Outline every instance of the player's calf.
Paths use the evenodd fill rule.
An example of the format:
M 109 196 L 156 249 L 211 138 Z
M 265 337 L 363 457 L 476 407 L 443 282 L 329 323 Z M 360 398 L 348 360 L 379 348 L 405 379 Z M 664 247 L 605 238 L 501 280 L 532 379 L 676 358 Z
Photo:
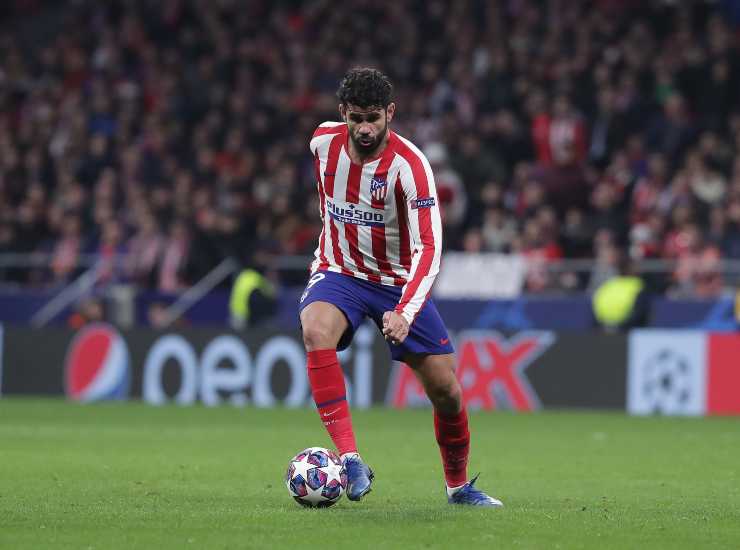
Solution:
M 326 429 L 340 454 L 358 452 L 354 434 L 349 406 L 346 397 L 346 388 L 343 372 L 339 363 L 335 349 L 309 351 L 307 363 L 308 377 L 317 411 Z

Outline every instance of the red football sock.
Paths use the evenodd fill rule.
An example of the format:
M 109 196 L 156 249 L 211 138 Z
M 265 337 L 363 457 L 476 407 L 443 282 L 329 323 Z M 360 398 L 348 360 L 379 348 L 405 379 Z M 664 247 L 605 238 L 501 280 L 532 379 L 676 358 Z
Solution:
M 435 435 L 440 448 L 447 487 L 457 487 L 467 483 L 467 467 L 470 442 L 470 434 L 468 428 L 468 419 L 465 407 L 459 413 L 450 416 L 444 415 L 435 410 L 434 415 Z
M 357 447 L 354 436 L 349 407 L 346 398 L 346 392 L 343 372 L 334 349 L 313 350 L 307 353 L 308 359 L 308 376 L 314 398 L 320 417 L 340 455 L 347 453 L 357 452 Z

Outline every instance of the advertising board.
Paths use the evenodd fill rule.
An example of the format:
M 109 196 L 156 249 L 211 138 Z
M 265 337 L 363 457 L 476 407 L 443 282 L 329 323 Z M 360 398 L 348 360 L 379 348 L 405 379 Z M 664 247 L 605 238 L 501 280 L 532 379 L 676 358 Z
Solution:
M 140 329 L 123 332 L 110 324 L 91 324 L 79 330 L 5 328 L 2 385 L 4 395 L 66 395 L 69 399 L 86 402 L 107 399 L 139 399 L 157 406 L 165 403 L 271 407 L 275 406 L 300 407 L 312 405 L 305 367 L 305 356 L 299 332 L 262 331 L 243 333 L 196 329 L 162 332 Z M 477 330 L 450 334 L 457 349 L 458 371 L 466 404 L 473 409 L 529 411 L 551 407 L 625 408 L 625 337 L 618 335 L 563 333 L 548 331 L 522 331 L 507 335 L 495 331 Z M 349 398 L 353 407 L 366 408 L 377 404 L 399 408 L 430 405 L 410 368 L 391 360 L 384 340 L 372 324 L 358 329 L 351 348 L 339 354 L 345 372 Z

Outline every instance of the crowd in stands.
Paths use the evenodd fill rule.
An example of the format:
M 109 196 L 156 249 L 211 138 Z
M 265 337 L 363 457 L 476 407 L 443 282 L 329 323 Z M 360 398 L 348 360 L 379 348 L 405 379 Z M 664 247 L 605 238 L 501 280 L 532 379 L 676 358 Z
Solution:
M 588 289 L 628 260 L 675 259 L 675 268 L 658 284 L 676 291 L 711 297 L 723 289 L 719 261 L 740 258 L 740 10 L 737 1 L 556 0 L 448 1 L 148 0 L 39 2 L 15 2 L 0 23 L 0 253 L 47 252 L 51 258 L 48 268 L 24 269 L 0 266 L 0 279 L 25 284 L 62 284 L 84 271 L 90 258 L 99 263 L 102 282 L 124 280 L 168 292 L 179 292 L 227 257 L 262 266 L 287 255 L 312 255 L 321 226 L 308 139 L 319 122 L 338 119 L 335 91 L 342 75 L 352 66 L 374 66 L 386 72 L 394 82 L 397 115 L 392 128 L 420 146 L 434 168 L 443 213 L 446 249 L 522 253 L 532 262 L 527 290 Z M 561 258 L 596 258 L 596 267 L 589 277 L 548 271 L 547 264 Z

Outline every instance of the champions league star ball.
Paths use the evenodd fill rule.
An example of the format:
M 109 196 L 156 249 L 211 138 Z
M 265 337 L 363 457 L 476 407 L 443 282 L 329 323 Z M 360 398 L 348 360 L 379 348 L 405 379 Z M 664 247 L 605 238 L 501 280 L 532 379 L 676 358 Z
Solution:
M 289 494 L 301 505 L 307 507 L 329 507 L 339 501 L 345 490 L 347 481 L 346 474 L 340 458 L 334 451 L 319 447 L 312 447 L 299 452 L 289 463 L 285 478 Z

